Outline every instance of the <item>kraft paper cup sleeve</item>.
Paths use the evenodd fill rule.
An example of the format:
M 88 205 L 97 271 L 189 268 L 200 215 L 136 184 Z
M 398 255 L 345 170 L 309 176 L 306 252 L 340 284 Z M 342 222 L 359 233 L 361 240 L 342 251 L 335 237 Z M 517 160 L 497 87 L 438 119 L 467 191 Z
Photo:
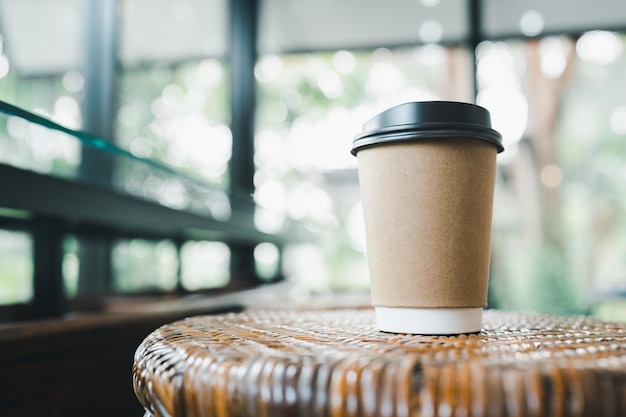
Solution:
M 489 271 L 490 238 L 496 155 L 495 147 L 483 141 L 460 138 L 443 141 L 425 141 L 372 147 L 359 152 L 359 172 L 366 231 L 366 242 L 372 294 L 372 303 L 377 306 L 436 308 L 460 308 L 481 307 L 487 304 L 487 279 Z

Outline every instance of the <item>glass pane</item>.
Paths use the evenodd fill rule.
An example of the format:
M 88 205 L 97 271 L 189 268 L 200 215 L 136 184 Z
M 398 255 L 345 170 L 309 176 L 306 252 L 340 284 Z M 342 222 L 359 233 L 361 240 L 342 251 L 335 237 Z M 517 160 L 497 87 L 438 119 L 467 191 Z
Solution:
M 77 0 L 55 0 L 42 4 L 26 1 L 2 0 L 0 4 L 0 93 L 2 100 L 61 124 L 69 128 L 78 129 L 82 126 L 81 105 L 84 83 L 83 77 L 79 71 L 80 29 L 81 2 Z M 22 118 L 4 115 L 0 116 L 0 162 L 44 173 L 54 173 L 66 177 L 72 177 L 76 174 L 80 160 L 80 143 L 67 135 L 26 121 Z M 48 19 L 53 14 L 58 18 Z M 32 13 L 36 6 L 38 13 Z
M 209 189 L 196 178 L 219 185 L 227 182 L 226 168 L 230 157 L 232 138 L 225 121 L 229 118 L 224 64 L 220 60 L 198 58 L 223 51 L 224 31 L 197 17 L 206 13 L 212 18 L 225 22 L 224 1 L 207 2 L 198 0 L 176 2 L 120 1 L 121 26 L 129 22 L 134 29 L 127 33 L 123 44 L 132 46 L 122 54 L 129 58 L 123 62 L 137 66 L 122 74 L 117 129 L 119 148 L 113 147 L 88 134 L 77 138 L 14 115 L 10 110 L 0 116 L 0 162 L 42 173 L 104 185 L 172 207 L 190 209 L 224 221 L 230 217 L 230 207 L 223 187 Z M 81 129 L 81 102 L 84 92 L 84 79 L 78 69 L 82 50 L 79 33 L 82 29 L 83 2 L 76 0 L 52 0 L 44 5 L 31 1 L 0 0 L 0 86 L 2 100 L 55 122 L 65 128 Z M 188 43 L 197 43 L 203 52 L 189 55 L 193 62 L 180 63 L 172 67 L 162 67 L 163 60 L 176 61 L 183 56 L 151 56 L 152 39 L 144 32 L 135 29 L 156 24 L 162 18 L 178 20 L 176 24 Z M 148 157 L 175 167 L 195 178 L 187 178 L 171 171 L 163 164 L 140 161 L 136 157 Z M 160 59 L 154 66 L 145 66 L 144 59 Z M 211 35 L 197 36 L 198 26 Z M 113 175 L 99 175 L 98 166 Z M 187 32 L 190 17 L 196 28 Z M 147 9 L 156 19 L 145 18 Z M 210 40 L 220 38 L 220 47 Z M 69 35 L 71 43 L 60 42 Z M 45 17 L 53 14 L 58 17 L 52 20 Z M 56 13 L 45 13 L 49 6 Z M 136 43 L 132 42 L 134 36 L 140 36 Z M 165 50 L 164 44 L 155 49 Z M 174 39 L 169 30 L 168 39 Z M 208 49 L 201 46 L 214 45 Z
M 159 0 L 124 0 L 121 15 L 121 65 L 118 95 L 119 108 L 116 123 L 116 134 L 119 145 L 136 156 L 158 160 L 193 176 L 217 185 L 225 185 L 228 181 L 227 169 L 231 154 L 232 136 L 228 125 L 229 119 L 228 73 L 225 62 L 228 18 L 226 0 L 187 0 L 181 1 Z M 163 199 L 173 196 L 175 206 L 185 199 L 183 187 L 179 184 L 152 178 L 151 185 L 158 183 L 164 188 L 160 193 Z M 123 166 L 118 174 L 121 182 L 137 182 L 133 178 L 139 174 L 136 168 Z
M 216 59 L 187 62 L 169 67 L 157 65 L 150 67 L 128 68 L 123 71 L 120 78 L 119 100 L 120 106 L 116 122 L 118 142 L 121 147 L 128 150 L 135 156 L 162 161 L 180 171 L 214 184 L 225 185 L 228 181 L 227 170 L 232 148 L 232 136 L 227 123 L 229 116 L 227 76 L 224 62 Z M 122 178 L 132 177 L 137 171 L 132 168 L 125 168 L 118 175 Z
M 182 271 L 181 281 L 184 288 L 191 291 L 196 290 L 222 287 L 229 283 L 230 277 L 229 269 L 230 259 L 230 249 L 226 244 L 219 242 L 197 241 L 199 242 L 188 242 L 183 245 L 181 253 Z
M 215 181 L 201 180 L 198 175 L 183 169 L 175 170 L 169 165 L 150 158 L 141 158 L 134 154 L 83 131 L 68 129 L 48 119 L 22 110 L 4 102 L 0 102 L 0 162 L 5 164 L 32 171 L 82 182 L 93 183 L 155 202 L 176 209 L 188 209 L 198 214 L 210 216 L 219 221 L 228 221 L 232 214 L 226 188 Z M 113 177 L 99 175 L 100 171 L 95 166 L 113 168 Z M 229 132 L 221 136 L 227 144 L 221 148 L 229 149 L 223 153 L 230 155 L 230 139 Z M 90 156 L 88 164 L 81 164 L 87 152 Z
M 22 303 L 30 301 L 33 296 L 33 285 L 32 278 L 33 274 L 32 255 L 32 244 L 30 235 L 22 232 L 16 232 L 0 230 L 0 304 L 7 304 Z
M 562 37 L 548 37 L 537 41 L 485 43 L 478 49 L 479 102 L 491 110 L 495 127 L 503 133 L 507 150 L 499 156 L 499 178 L 497 182 L 493 240 L 492 299 L 494 306 L 511 309 L 534 310 L 557 313 L 586 313 L 594 311 L 602 300 L 623 295 L 626 287 L 626 204 L 624 199 L 626 166 L 626 52 L 626 36 L 608 32 L 590 32 L 577 39 Z
M 170 241 L 149 241 L 141 239 L 134 239 L 130 240 L 123 240 L 114 245 L 113 254 L 113 285 L 114 291 L 122 293 L 129 293 L 143 291 L 170 291 L 176 289 L 178 264 L 176 246 Z
M 0 114 L 0 162 L 6 164 L 41 173 L 52 174 L 63 177 L 72 178 L 78 175 L 81 156 L 81 145 L 80 141 L 71 136 L 27 121 L 19 117 Z
M 315 246 L 304 245 L 287 248 L 284 262 L 289 265 L 289 276 L 296 280 L 302 279 L 309 286 L 330 286 L 336 288 L 363 288 L 369 286 L 365 264 L 363 227 L 355 157 L 350 154 L 352 141 L 364 122 L 380 111 L 402 102 L 432 99 L 471 100 L 471 61 L 465 50 L 434 45 L 420 47 L 363 51 L 343 51 L 305 54 L 265 55 L 260 58 L 255 71 L 259 90 L 258 123 L 255 139 L 256 151 L 255 199 L 258 204 L 280 214 L 317 226 L 325 237 Z M 260 229 L 277 229 L 274 220 L 259 216 L 256 220 Z

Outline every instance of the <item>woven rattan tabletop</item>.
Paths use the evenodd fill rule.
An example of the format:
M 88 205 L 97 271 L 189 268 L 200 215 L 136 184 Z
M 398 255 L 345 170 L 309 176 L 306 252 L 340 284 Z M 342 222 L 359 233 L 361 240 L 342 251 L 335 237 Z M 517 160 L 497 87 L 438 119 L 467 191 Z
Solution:
M 369 309 L 323 310 L 249 310 L 239 313 L 193 317 L 161 327 L 148 336 L 137 350 L 133 370 L 135 393 L 148 412 L 155 416 L 273 416 L 469 416 L 626 416 L 626 325 L 607 323 L 584 317 L 567 317 L 485 311 L 482 331 L 477 334 L 446 337 L 389 334 L 375 330 L 373 310 Z

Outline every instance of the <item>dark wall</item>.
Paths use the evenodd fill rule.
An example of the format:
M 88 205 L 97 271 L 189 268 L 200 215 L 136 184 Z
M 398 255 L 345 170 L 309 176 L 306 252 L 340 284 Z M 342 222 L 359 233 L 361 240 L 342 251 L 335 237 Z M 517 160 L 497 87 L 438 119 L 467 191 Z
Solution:
M 143 409 L 133 393 L 131 370 L 135 351 L 144 338 L 158 326 L 189 316 L 189 311 L 163 314 L 112 315 L 99 317 L 20 324 L 13 324 L 0 327 L 0 415 L 4 417 L 47 416 L 137 417 L 143 415 Z

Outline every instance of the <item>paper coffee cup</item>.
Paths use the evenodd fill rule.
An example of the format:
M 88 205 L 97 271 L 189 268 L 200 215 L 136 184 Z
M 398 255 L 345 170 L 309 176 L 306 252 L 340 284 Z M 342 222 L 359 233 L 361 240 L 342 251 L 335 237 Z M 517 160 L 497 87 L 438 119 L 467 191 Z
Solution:
M 472 104 L 453 102 L 414 102 L 400 105 L 381 113 L 364 125 L 363 133 L 354 139 L 352 153 L 358 157 L 360 186 L 365 220 L 367 256 L 371 283 L 372 303 L 375 307 L 377 324 L 380 330 L 401 333 L 432 334 L 453 334 L 475 332 L 481 329 L 482 310 L 487 301 L 493 199 L 497 153 L 503 150 L 500 134 L 491 128 L 490 115 L 486 109 Z

